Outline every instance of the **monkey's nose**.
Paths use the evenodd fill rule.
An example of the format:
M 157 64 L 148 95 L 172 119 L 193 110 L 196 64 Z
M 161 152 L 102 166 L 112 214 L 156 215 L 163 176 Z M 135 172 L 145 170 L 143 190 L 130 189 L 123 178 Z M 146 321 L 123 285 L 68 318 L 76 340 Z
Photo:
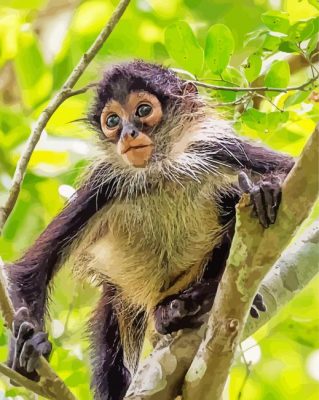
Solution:
M 134 139 L 139 135 L 139 131 L 131 124 L 130 124 L 123 126 L 123 128 L 121 134 L 121 138 L 122 140 L 131 138 Z

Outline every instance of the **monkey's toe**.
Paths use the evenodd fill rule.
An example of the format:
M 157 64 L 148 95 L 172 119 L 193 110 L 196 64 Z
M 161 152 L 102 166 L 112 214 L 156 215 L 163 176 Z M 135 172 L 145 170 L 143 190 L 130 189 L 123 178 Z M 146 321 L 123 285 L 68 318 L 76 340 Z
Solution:
M 251 317 L 256 318 L 256 319 L 259 318 L 259 312 L 266 312 L 267 310 L 266 306 L 263 300 L 263 298 L 261 294 L 257 293 L 254 299 L 250 312 Z
M 205 282 L 198 282 L 175 296 L 171 296 L 163 300 L 156 308 L 154 313 L 156 330 L 161 334 L 166 334 L 174 332 L 181 329 L 190 328 L 198 328 L 203 322 L 203 316 L 211 309 L 216 293 L 218 285 L 218 281 L 209 281 Z
M 33 372 L 37 368 L 39 360 L 41 356 L 48 358 L 52 350 L 52 346 L 48 339 L 48 335 L 43 332 L 38 332 L 32 336 L 29 340 L 25 341 L 22 348 L 19 359 L 19 363 L 21 367 L 25 369 L 28 373 Z
M 249 177 L 248 177 L 246 173 L 242 172 L 238 176 L 239 184 L 240 188 L 246 193 L 250 193 L 251 202 L 253 206 L 253 214 L 257 216 L 261 224 L 264 228 L 268 228 L 270 224 L 275 223 L 276 218 L 278 209 L 280 204 L 281 196 L 281 184 L 280 179 L 274 176 L 268 178 L 268 180 L 258 182 L 257 184 L 253 184 Z

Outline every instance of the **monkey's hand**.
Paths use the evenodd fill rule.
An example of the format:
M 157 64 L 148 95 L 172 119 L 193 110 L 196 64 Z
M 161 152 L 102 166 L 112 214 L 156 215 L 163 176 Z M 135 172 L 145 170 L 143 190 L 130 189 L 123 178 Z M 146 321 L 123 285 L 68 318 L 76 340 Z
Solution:
M 36 371 L 40 357 L 43 356 L 48 359 L 52 349 L 52 346 L 48 339 L 47 333 L 40 331 L 32 321 L 29 314 L 29 310 L 25 307 L 21 307 L 16 312 L 14 316 L 13 329 L 13 333 L 8 364 L 11 368 L 23 375 L 32 380 L 39 381 L 40 378 Z
M 191 328 L 197 328 L 201 326 L 204 321 L 204 316 L 212 307 L 216 294 L 219 282 L 216 280 L 210 280 L 208 281 L 195 283 L 195 284 L 175 296 L 169 296 L 156 306 L 154 314 L 156 330 L 161 334 L 166 334 L 171 333 L 180 329 Z M 265 312 L 266 308 L 261 295 L 257 293 L 250 311 L 250 315 L 254 318 L 259 318 L 259 311 Z
M 251 202 L 253 206 L 253 212 L 255 216 L 257 216 L 261 224 L 264 228 L 268 228 L 270 224 L 275 222 L 281 199 L 281 177 L 274 175 L 270 176 L 265 179 L 255 183 L 252 182 L 245 172 L 241 171 L 238 176 L 239 188 L 245 193 L 250 194 Z

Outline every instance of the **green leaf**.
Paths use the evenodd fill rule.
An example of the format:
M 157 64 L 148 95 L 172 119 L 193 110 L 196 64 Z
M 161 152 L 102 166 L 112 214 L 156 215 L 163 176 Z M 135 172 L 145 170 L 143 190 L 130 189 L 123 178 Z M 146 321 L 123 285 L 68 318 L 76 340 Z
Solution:
M 280 125 L 288 121 L 289 117 L 289 112 L 285 111 L 286 112 L 275 111 L 277 112 L 273 112 L 267 113 L 267 126 L 266 130 L 269 131 L 273 131 L 277 129 Z
M 261 18 L 264 24 L 272 31 L 284 33 L 287 33 L 289 29 L 289 20 L 288 13 L 285 12 L 275 11 L 272 10 L 262 14 Z
M 319 10 L 319 5 L 318 0 L 308 0 L 309 3 L 317 9 Z
M 278 48 L 281 42 L 281 38 L 268 34 L 266 36 L 264 41 L 262 47 L 264 50 L 272 51 L 276 51 Z
M 289 107 L 293 105 L 301 103 L 310 95 L 311 91 L 297 91 L 292 94 L 285 100 L 284 107 Z
M 34 107 L 47 97 L 52 87 L 52 77 L 50 72 L 43 60 L 36 37 L 33 33 L 28 31 L 29 32 L 21 32 L 19 38 L 19 50 L 15 58 L 15 67 L 18 80 L 22 90 L 23 101 L 27 107 Z
M 242 73 L 237 69 L 233 67 L 229 66 L 222 72 L 221 77 L 225 82 L 221 81 L 219 82 L 215 82 L 216 85 L 225 86 L 229 86 L 230 88 L 233 86 L 246 86 L 248 85 L 246 80 Z M 226 103 L 231 102 L 242 96 L 245 92 L 225 91 L 222 90 L 220 91 L 217 90 L 216 94 L 221 101 Z
M 242 121 L 249 127 L 259 132 L 263 132 L 267 133 L 271 131 L 275 131 L 279 126 L 287 121 L 289 117 L 289 112 L 281 112 L 279 111 L 267 113 L 262 112 L 253 108 L 249 108 L 242 116 Z
M 315 49 L 317 45 L 318 41 L 318 35 L 316 34 L 312 36 L 307 46 L 307 53 L 310 55 Z
M 266 129 L 267 123 L 267 114 L 259 111 L 253 108 L 251 108 L 246 111 L 242 116 L 242 121 L 249 127 L 255 130 L 259 131 L 263 131 Z
M 288 84 L 290 79 L 290 68 L 288 62 L 283 60 L 284 61 L 277 61 L 273 63 L 265 77 L 265 84 L 267 87 L 276 88 L 283 88 L 287 87 Z
M 159 42 L 155 42 L 153 45 L 153 51 L 154 59 L 159 60 L 164 60 L 168 58 L 169 58 L 166 48 L 163 44 Z
M 314 23 L 316 19 L 314 18 L 312 19 L 298 22 L 292 26 L 289 30 L 288 35 L 288 39 L 293 42 L 298 42 L 298 43 L 310 38 L 315 29 L 315 27 Z
M 165 45 L 170 57 L 174 59 L 181 67 L 197 75 L 201 73 L 204 60 L 204 52 L 197 40 L 189 24 L 183 21 L 179 21 L 168 26 L 165 31 Z
M 300 50 L 296 44 L 289 41 L 283 41 L 279 46 L 279 50 L 284 52 L 289 53 L 299 52 Z
M 220 24 L 215 24 L 209 29 L 206 41 L 205 54 L 206 61 L 210 70 L 214 73 L 219 74 L 225 69 L 229 62 L 234 50 L 234 41 L 233 36 L 230 30 L 226 25 Z
M 248 81 L 251 82 L 255 80 L 258 77 L 261 70 L 262 64 L 261 56 L 256 54 L 251 54 L 248 58 L 246 62 L 243 66 L 245 75 Z

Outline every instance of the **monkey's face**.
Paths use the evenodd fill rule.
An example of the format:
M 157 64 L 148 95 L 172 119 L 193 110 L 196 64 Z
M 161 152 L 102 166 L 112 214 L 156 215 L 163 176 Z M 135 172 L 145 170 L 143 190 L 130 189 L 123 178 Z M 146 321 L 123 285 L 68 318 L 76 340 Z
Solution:
M 130 92 L 121 102 L 112 98 L 105 104 L 100 117 L 100 122 L 103 133 L 108 140 L 113 143 L 118 154 L 126 163 L 135 167 L 144 167 L 149 163 L 154 151 L 154 142 L 151 137 L 153 132 L 161 121 L 163 116 L 163 112 L 161 104 L 156 96 L 146 91 L 140 90 Z

